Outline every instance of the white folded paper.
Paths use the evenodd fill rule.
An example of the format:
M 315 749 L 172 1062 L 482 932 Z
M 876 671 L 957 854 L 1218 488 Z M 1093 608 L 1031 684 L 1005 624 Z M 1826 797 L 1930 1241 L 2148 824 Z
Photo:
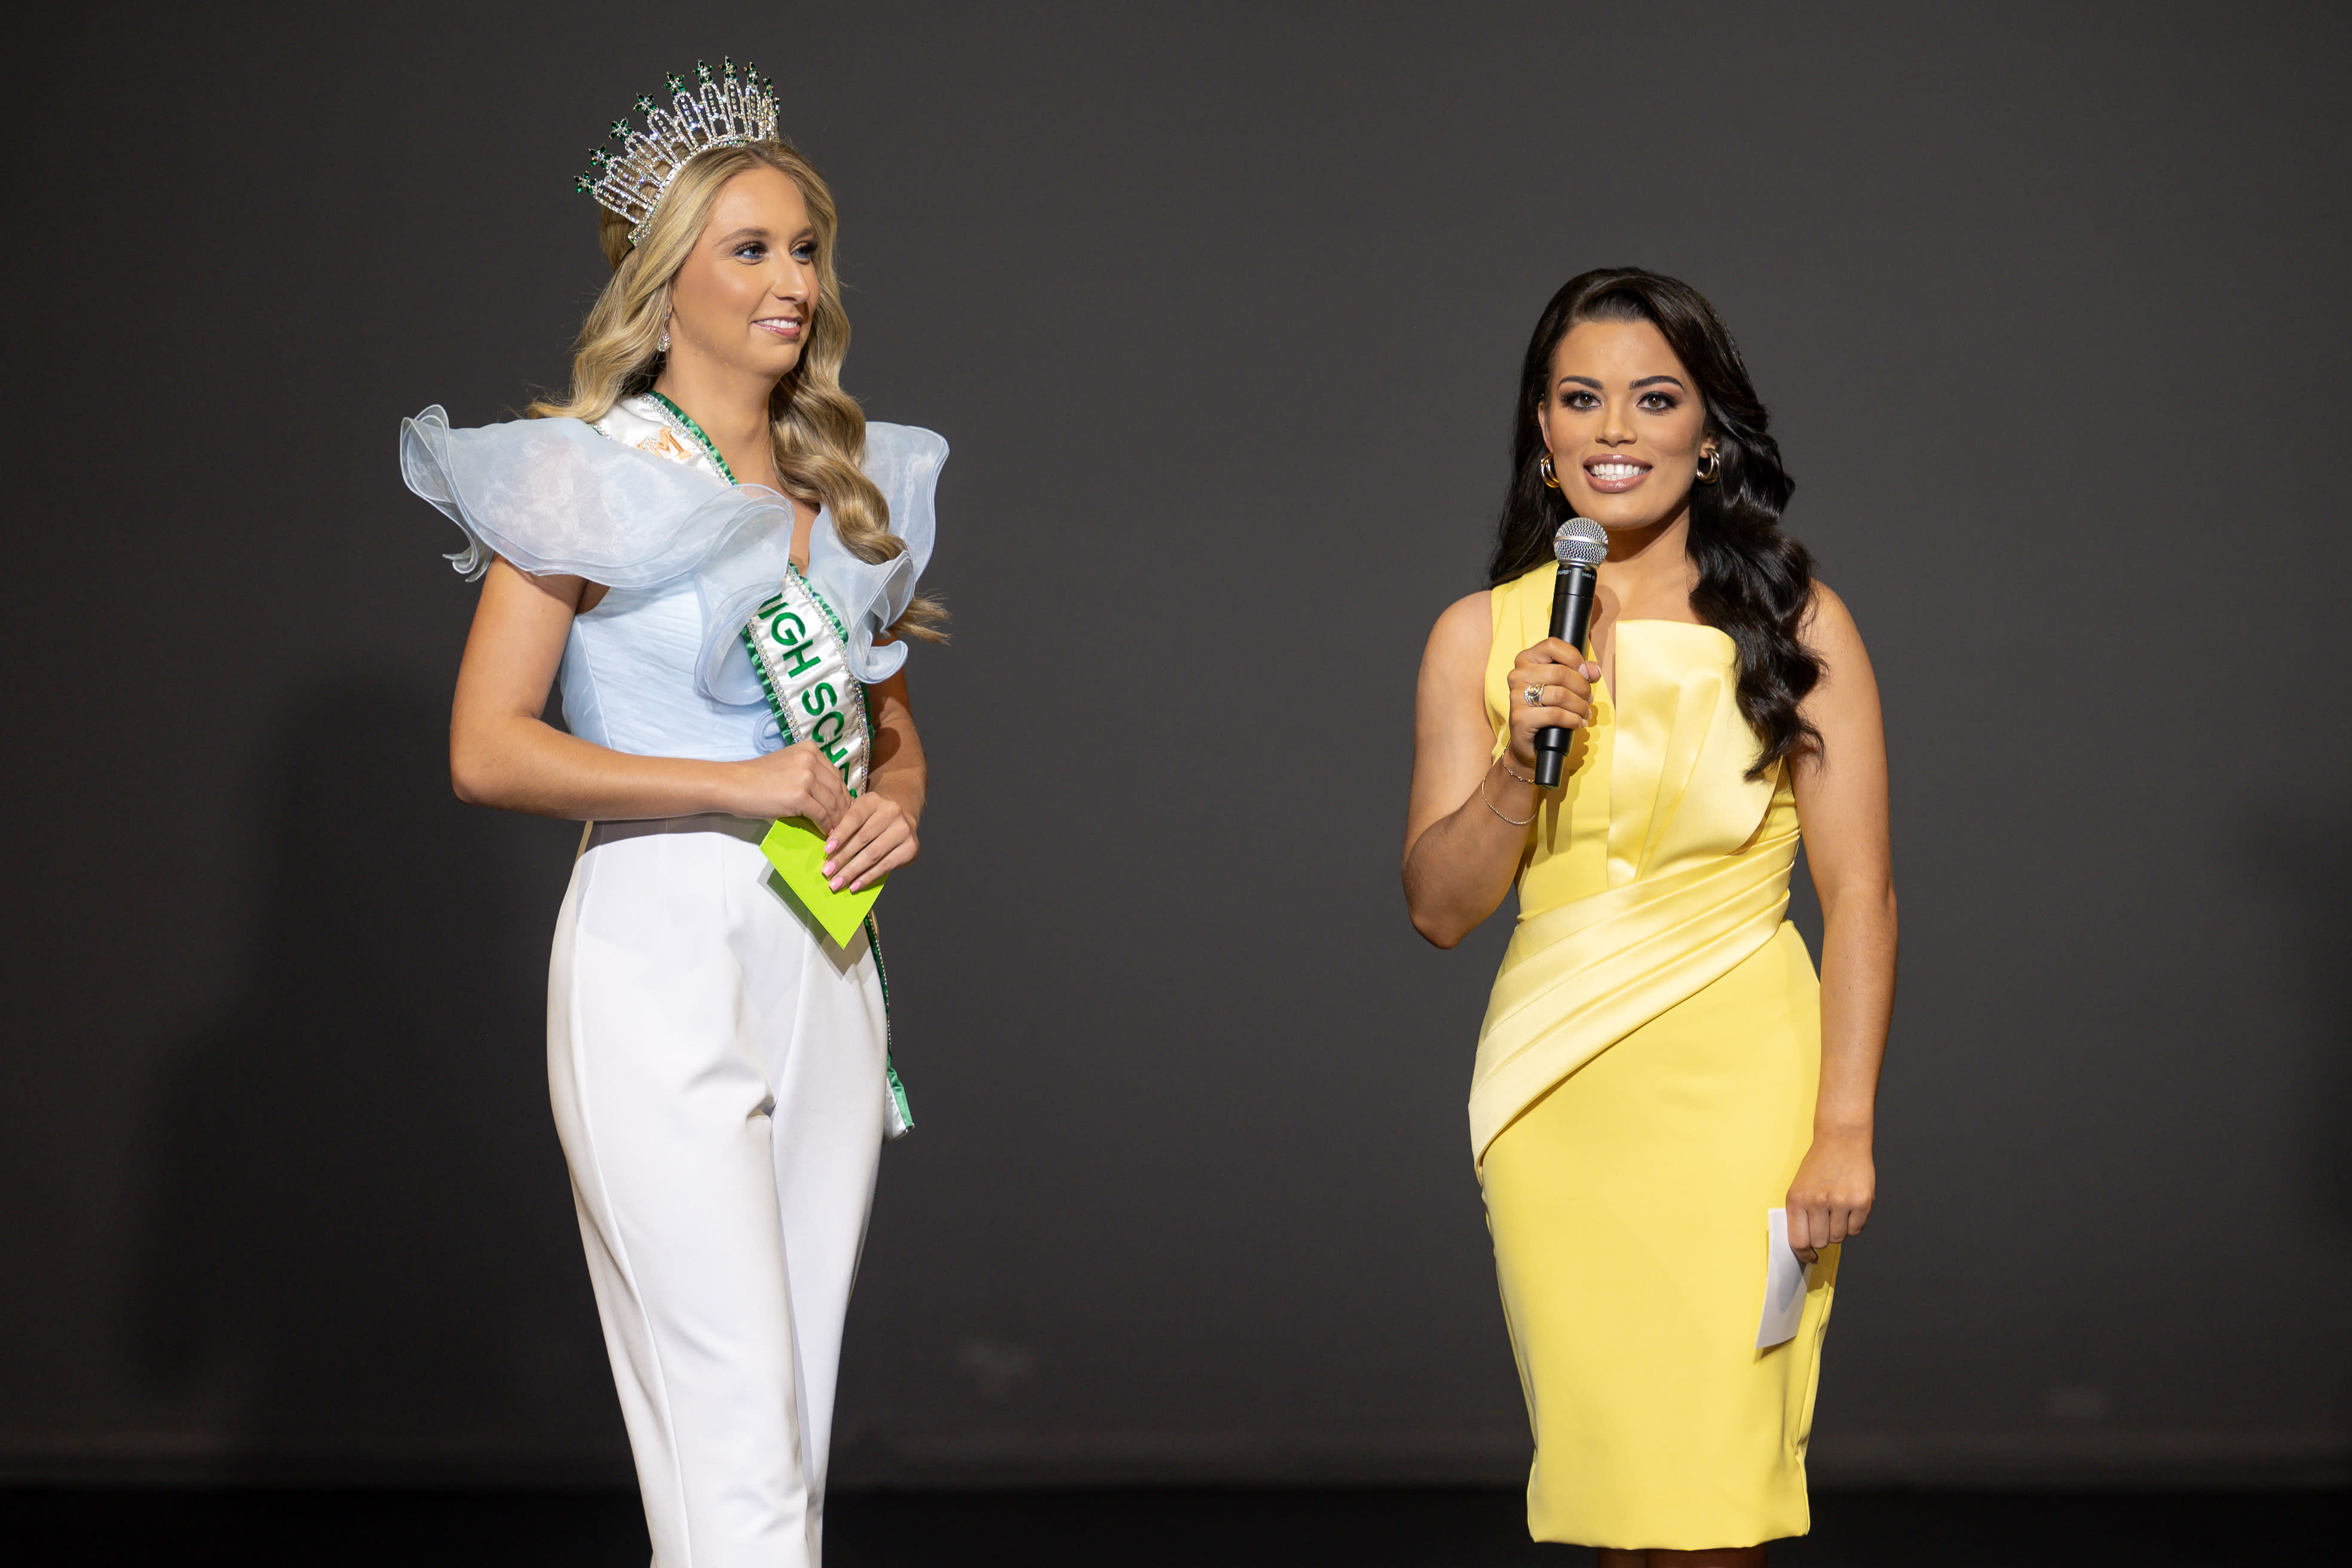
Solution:
M 1763 1306 L 1755 1345 L 1759 1351 L 1786 1342 L 1797 1333 L 1803 1312 L 1811 1266 L 1801 1263 L 1790 1245 L 1785 1208 L 1768 1209 L 1768 1256 Z

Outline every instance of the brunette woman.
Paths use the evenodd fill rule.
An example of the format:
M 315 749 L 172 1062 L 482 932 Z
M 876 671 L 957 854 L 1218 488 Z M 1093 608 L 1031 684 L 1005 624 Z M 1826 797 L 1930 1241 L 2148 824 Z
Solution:
M 1474 1071 L 1469 1121 L 1534 1439 L 1528 1515 L 1534 1538 L 1599 1546 L 1603 1563 L 1761 1563 L 1764 1542 L 1809 1528 L 1804 1464 L 1820 1354 L 1843 1242 L 1860 1232 L 1874 1202 L 1873 1112 L 1895 970 L 1885 756 L 1876 686 L 1854 622 L 1778 524 L 1792 489 L 1740 354 L 1706 300 L 1675 279 L 1625 268 L 1576 277 L 1549 304 L 1528 348 L 1513 423 L 1514 467 L 1486 592 L 1457 602 L 1436 623 L 1423 663 L 1403 879 L 1412 921 L 1428 941 L 1450 948 L 1517 888 L 1518 924 L 1493 991 Z M 1607 530 L 1588 647 L 1549 637 L 1556 529 L 1578 514 Z M 1786 1247 L 1810 1268 L 1794 1336 L 1759 1347 L 1776 1209 L 1785 1211 Z M 1801 837 L 1825 915 L 1821 978 L 1784 908 Z M 1559 789 L 1537 788 L 1534 733 L 1549 726 L 1575 733 Z

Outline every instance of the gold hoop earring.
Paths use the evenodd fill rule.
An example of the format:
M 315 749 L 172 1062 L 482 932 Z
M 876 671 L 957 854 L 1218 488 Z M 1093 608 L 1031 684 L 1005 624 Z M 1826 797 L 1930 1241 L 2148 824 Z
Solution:
M 1697 483 L 1712 485 L 1719 479 L 1721 468 L 1721 458 L 1718 452 L 1709 451 L 1704 455 L 1704 466 L 1697 470 L 1695 476 Z
M 1539 458 L 1538 468 L 1543 483 L 1549 488 L 1557 489 L 1560 488 L 1554 468 L 1550 454 L 1547 452 Z

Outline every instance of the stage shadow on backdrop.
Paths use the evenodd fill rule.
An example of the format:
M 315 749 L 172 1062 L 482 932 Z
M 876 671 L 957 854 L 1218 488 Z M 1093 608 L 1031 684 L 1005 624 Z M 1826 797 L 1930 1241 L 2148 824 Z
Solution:
M 366 679 L 310 694 L 279 726 L 253 864 L 267 868 L 246 983 L 219 1017 L 175 1049 L 143 1139 L 125 1144 L 149 1160 L 138 1322 L 143 1377 L 170 1408 L 236 1434 L 235 1450 L 215 1457 L 239 1474 L 446 1475 L 452 1463 L 526 1479 L 534 1462 L 625 1477 L 626 1464 L 546 1099 L 541 991 L 530 986 L 569 867 L 568 825 L 502 816 L 456 801 L 446 775 L 446 696 Z

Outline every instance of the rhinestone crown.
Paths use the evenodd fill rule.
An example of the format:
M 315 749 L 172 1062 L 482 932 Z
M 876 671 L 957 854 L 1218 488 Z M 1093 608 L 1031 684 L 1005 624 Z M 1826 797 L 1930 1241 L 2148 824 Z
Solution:
M 600 148 L 591 153 L 591 169 L 577 179 L 576 189 L 632 223 L 631 244 L 641 242 L 672 180 L 691 158 L 706 151 L 777 140 L 777 103 L 772 79 L 763 80 L 748 60 L 740 84 L 731 59 L 723 59 L 719 80 L 705 63 L 696 62 L 697 87 L 690 89 L 685 78 L 673 74 L 666 79 L 670 106 L 664 110 L 652 96 L 639 97 L 633 105 L 645 121 L 645 129 L 634 132 L 625 117 L 612 122 L 610 135 L 623 145 L 617 154 Z

